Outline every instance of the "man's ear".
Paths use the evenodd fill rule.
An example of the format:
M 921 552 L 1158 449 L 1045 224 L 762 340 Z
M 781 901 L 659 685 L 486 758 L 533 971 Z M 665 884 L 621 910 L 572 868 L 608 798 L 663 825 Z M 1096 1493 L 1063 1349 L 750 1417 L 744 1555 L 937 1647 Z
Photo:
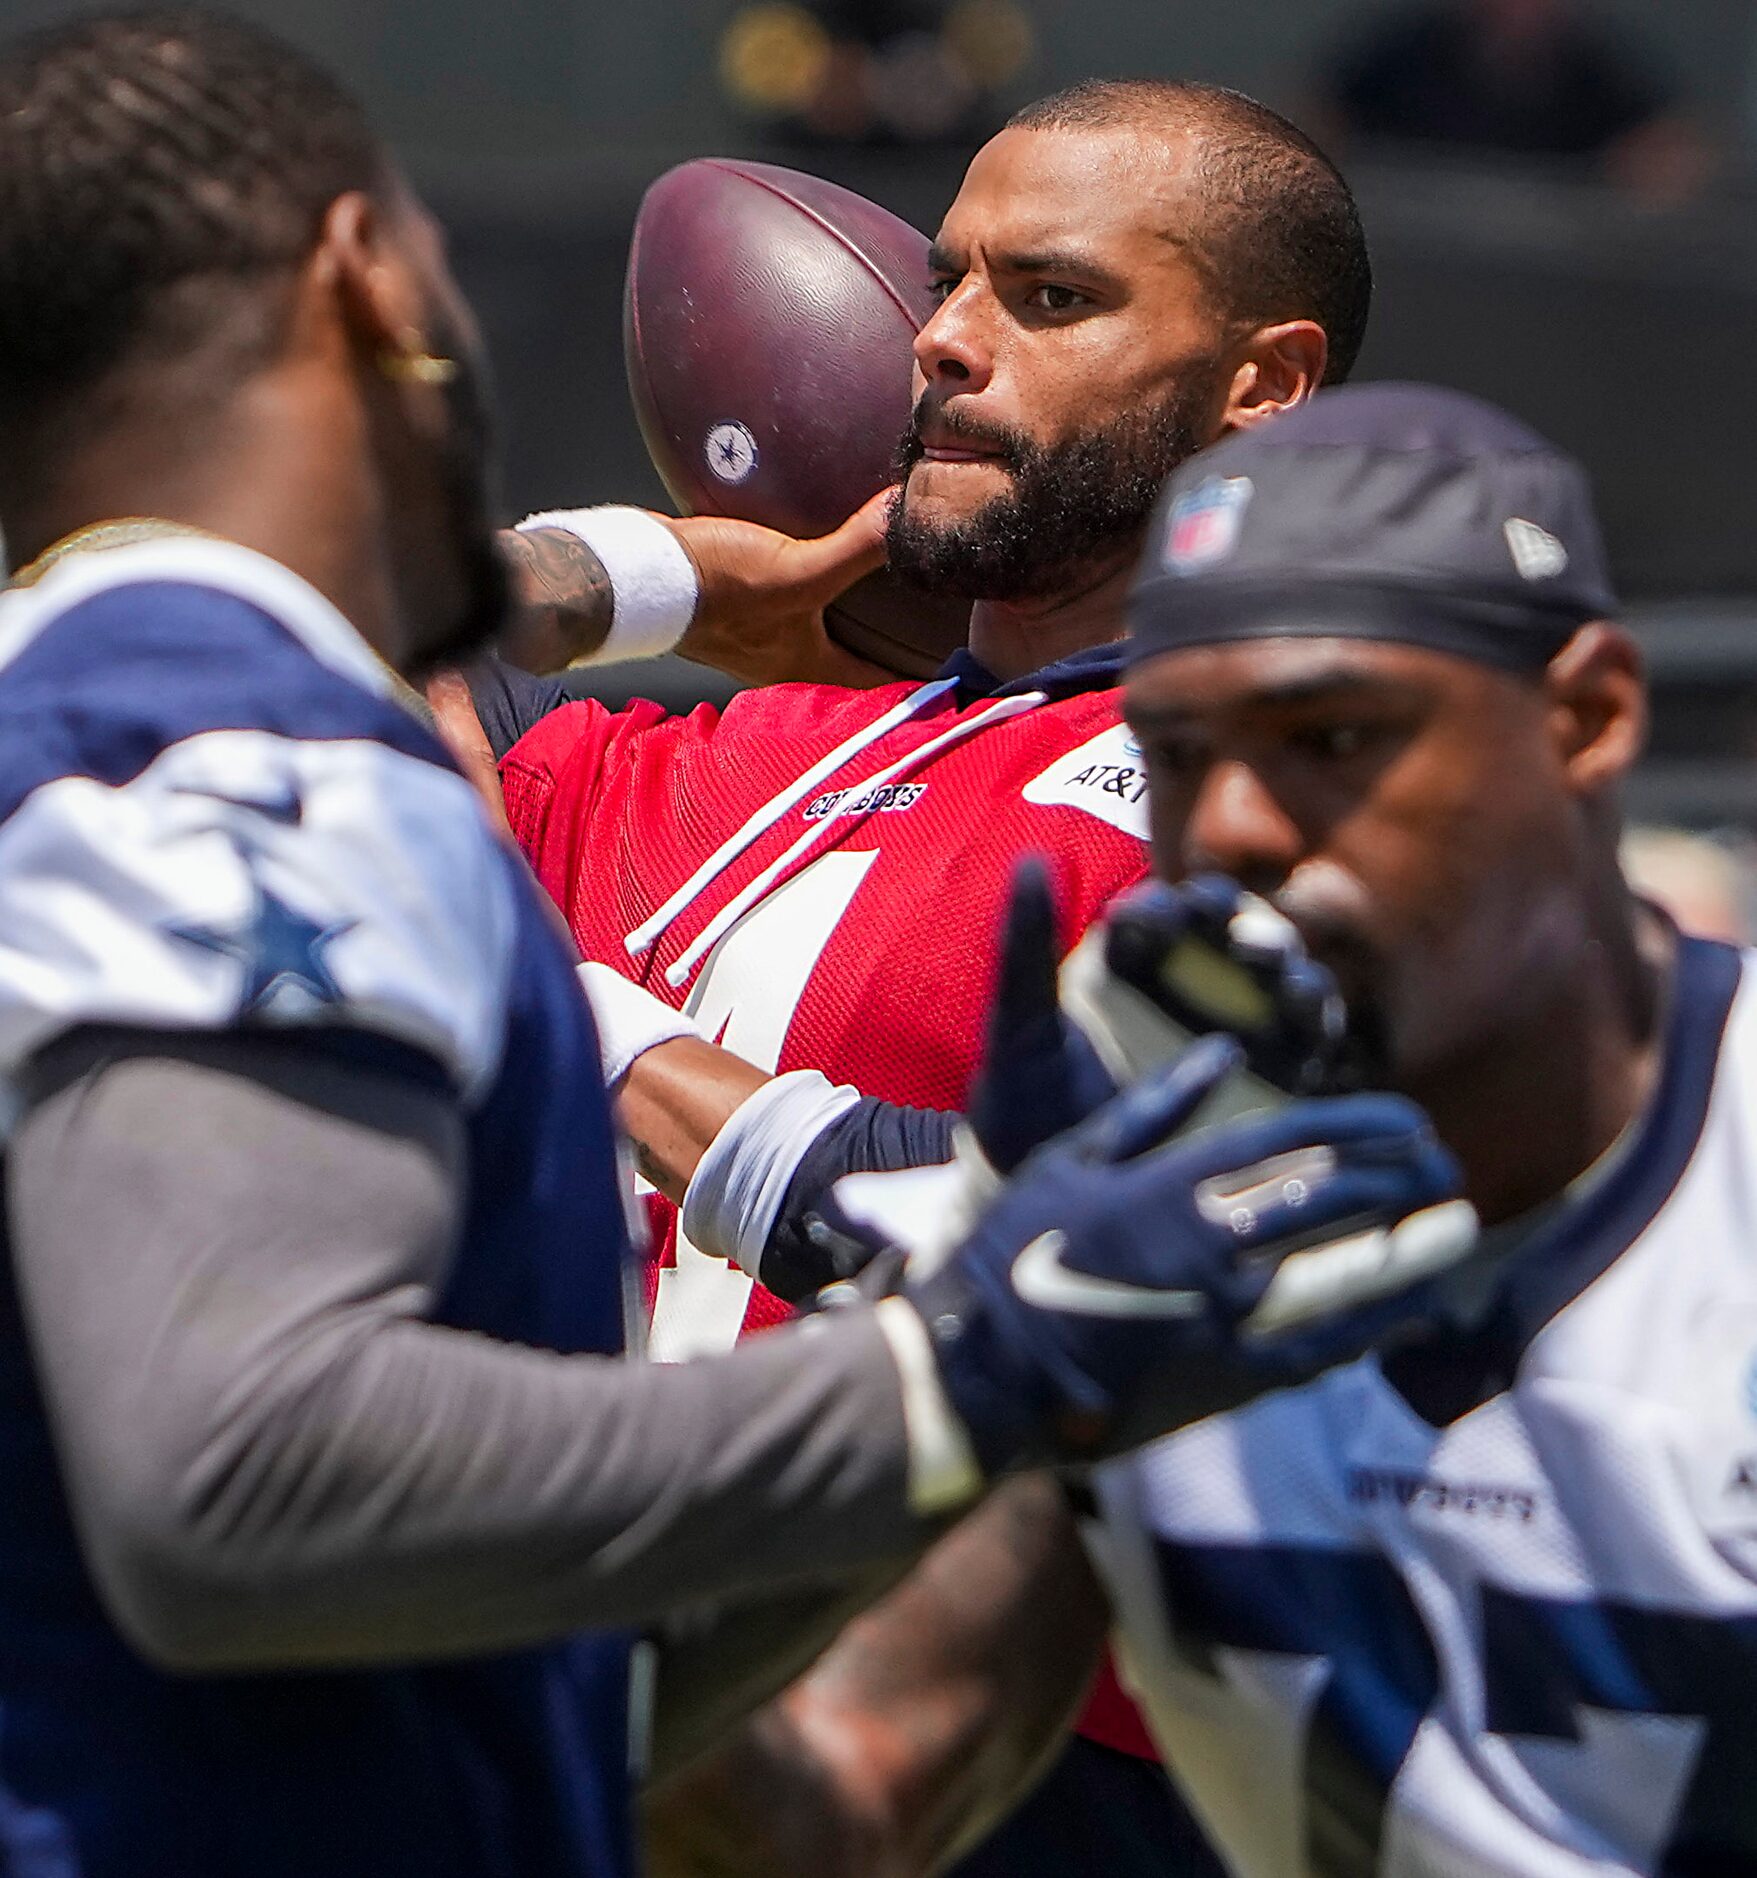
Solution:
M 427 338 L 422 330 L 423 300 L 414 270 L 389 236 L 386 211 L 363 191 L 349 191 L 336 198 L 327 209 L 312 260 L 313 283 L 331 298 L 352 343 L 365 358 L 381 361 L 424 350 Z
M 1244 429 L 1306 401 L 1322 383 L 1328 355 L 1328 337 L 1322 327 L 1312 320 L 1294 320 L 1256 329 L 1241 342 L 1220 423 L 1221 432 Z
M 1649 714 L 1640 647 L 1626 630 L 1609 622 L 1593 622 L 1581 627 L 1547 665 L 1544 678 L 1550 730 L 1557 758 L 1575 793 L 1584 798 L 1613 790 L 1631 770 L 1645 746 Z

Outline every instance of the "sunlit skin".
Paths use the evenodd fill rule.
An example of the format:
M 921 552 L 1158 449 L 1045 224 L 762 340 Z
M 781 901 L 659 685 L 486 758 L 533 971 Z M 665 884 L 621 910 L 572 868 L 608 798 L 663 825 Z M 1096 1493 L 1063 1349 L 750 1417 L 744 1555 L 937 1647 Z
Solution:
M 469 551 L 489 551 L 487 521 L 475 480 L 486 473 L 457 426 L 461 391 L 482 365 L 477 329 L 447 264 L 438 227 L 405 183 L 391 175 L 376 195 L 350 191 L 331 202 L 307 255 L 283 277 L 269 273 L 240 300 L 233 317 L 246 331 L 262 325 L 274 339 L 242 372 L 229 349 L 229 327 L 220 319 L 214 349 L 198 346 L 179 358 L 122 362 L 101 389 L 107 417 L 63 470 L 10 493 L 5 521 L 8 551 L 17 565 L 86 523 L 119 515 L 148 515 L 198 528 L 254 548 L 292 568 L 338 606 L 381 655 L 398 668 L 418 661 L 432 632 L 457 616 L 470 597 Z M 455 358 L 464 377 L 436 385 L 396 371 L 395 360 L 429 352 Z
M 488 437 L 460 433 L 459 395 L 468 395 L 485 426 L 488 372 L 486 349 L 476 317 L 452 272 L 443 228 L 403 179 L 392 176 L 384 235 L 390 252 L 381 268 L 405 271 L 415 282 L 414 315 L 397 336 L 397 343 L 425 347 L 453 362 L 457 372 L 451 396 L 404 399 L 393 426 L 377 425 L 376 445 L 406 494 L 386 508 L 385 523 L 393 538 L 403 609 L 411 619 L 445 618 L 458 607 L 458 588 L 471 578 L 444 549 L 467 533 L 477 548 L 490 521 Z M 446 472 L 437 493 L 429 488 L 436 460 Z M 466 499 L 477 512 L 459 515 L 451 505 Z M 427 503 L 437 503 L 437 523 Z
M 1308 320 L 1257 328 L 1229 325 L 1216 303 L 1200 242 L 1194 134 L 1123 126 L 1098 130 L 1005 130 L 978 152 L 937 235 L 930 283 L 941 305 L 915 342 L 915 396 L 926 400 L 923 436 L 928 455 L 911 473 L 901 500 L 930 519 L 961 520 L 1006 490 L 1011 478 L 1004 465 L 934 421 L 937 414 L 978 426 L 1005 426 L 1049 443 L 1164 397 L 1169 387 L 1197 372 L 1214 382 L 1203 430 L 1205 441 L 1300 402 L 1322 378 L 1327 348 L 1321 327 Z M 1120 602 L 1138 543 L 1130 540 L 1088 574 L 1078 591 L 976 609 L 971 644 L 991 668 L 1007 676 L 1075 648 L 1121 636 Z
M 1286 638 L 1191 648 L 1148 660 L 1129 677 L 1127 713 L 1148 765 L 1154 867 L 1168 879 L 1218 870 L 1275 899 L 1380 1029 L 1391 1082 L 1422 1102 L 1466 1167 L 1470 1194 L 1488 1219 L 1503 1219 L 1551 1196 L 1604 1152 L 1639 1107 L 1655 1067 L 1653 1011 L 1669 940 L 1637 911 L 1617 871 L 1615 795 L 1642 743 L 1646 712 L 1635 648 L 1617 627 L 1585 626 L 1540 674 L 1518 675 L 1419 647 L 1343 638 Z

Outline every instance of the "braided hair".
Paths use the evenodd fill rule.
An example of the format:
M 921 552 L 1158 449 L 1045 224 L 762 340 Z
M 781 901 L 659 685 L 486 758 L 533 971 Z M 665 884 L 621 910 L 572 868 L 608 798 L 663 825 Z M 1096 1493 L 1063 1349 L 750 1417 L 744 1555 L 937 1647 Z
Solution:
M 96 15 L 23 36 L 0 48 L 0 444 L 35 455 L 71 422 L 82 398 L 122 367 L 203 359 L 210 385 L 218 346 L 235 357 L 272 346 L 291 300 L 283 289 L 315 243 L 325 212 L 338 195 L 382 183 L 386 160 L 361 107 L 328 72 L 279 39 L 241 21 L 191 7 Z

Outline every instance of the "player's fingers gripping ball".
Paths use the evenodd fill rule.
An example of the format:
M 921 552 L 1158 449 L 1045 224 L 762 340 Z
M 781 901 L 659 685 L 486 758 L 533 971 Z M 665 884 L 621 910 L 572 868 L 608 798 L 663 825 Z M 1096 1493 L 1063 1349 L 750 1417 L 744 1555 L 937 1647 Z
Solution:
M 1071 956 L 1061 974 L 1061 1004 L 1116 1081 L 1124 1084 L 1177 1055 L 1193 1037 L 1223 1030 L 1244 1046 L 1244 1073 L 1227 1092 L 1229 1113 L 1243 1113 L 1295 1095 L 1334 1092 L 1359 1083 L 1344 1003 L 1329 971 L 1308 956 L 1296 927 L 1267 902 L 1220 875 L 1204 875 L 1182 883 L 1149 881 L 1119 898 Z
M 1428 1317 L 1436 1284 L 1476 1243 L 1475 1213 L 1459 1196 L 1459 1170 L 1419 1110 L 1399 1096 L 1362 1095 L 1305 1101 L 1231 1125 L 1178 1136 L 1240 1058 L 1236 1042 L 1208 1037 L 1030 1160 L 944 1266 L 905 1290 L 927 1326 L 947 1395 L 989 1474 L 1015 1465 L 1098 1458 L 1313 1375 Z

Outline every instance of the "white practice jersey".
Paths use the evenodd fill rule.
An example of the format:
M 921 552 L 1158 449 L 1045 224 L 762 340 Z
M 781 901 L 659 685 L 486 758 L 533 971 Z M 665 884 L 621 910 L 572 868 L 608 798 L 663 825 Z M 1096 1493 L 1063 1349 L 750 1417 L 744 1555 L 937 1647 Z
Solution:
M 1444 1427 L 1423 1420 L 1372 1359 L 1204 1424 L 1105 1471 L 1103 1542 L 1131 1677 L 1166 1757 L 1221 1853 L 1240 1878 L 1462 1878 L 1757 1874 L 1757 956 L 1684 941 L 1656 1096 L 1604 1176 L 1517 1254 L 1490 1322 L 1398 1360 L 1470 1390 Z

